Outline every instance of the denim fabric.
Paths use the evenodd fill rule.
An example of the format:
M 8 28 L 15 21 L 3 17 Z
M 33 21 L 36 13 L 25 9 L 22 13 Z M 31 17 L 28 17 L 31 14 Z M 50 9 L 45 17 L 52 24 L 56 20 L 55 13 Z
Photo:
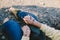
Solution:
M 7 35 L 8 39 L 9 40 L 21 40 L 22 36 L 22 31 L 21 27 L 17 22 L 13 20 L 9 20 L 8 22 L 4 23 L 5 29 L 5 34 Z

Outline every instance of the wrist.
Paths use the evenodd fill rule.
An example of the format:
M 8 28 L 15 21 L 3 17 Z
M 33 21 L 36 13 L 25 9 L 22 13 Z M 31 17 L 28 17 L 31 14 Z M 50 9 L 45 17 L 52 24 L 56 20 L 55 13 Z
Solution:
M 32 24 L 35 25 L 36 25 L 37 21 L 35 19 Z
M 22 40 L 30 40 L 30 37 L 22 36 Z
M 22 36 L 29 37 L 29 35 L 25 34 Z
M 36 21 L 32 24 L 38 27 L 39 29 L 41 27 L 41 23 L 37 21 Z

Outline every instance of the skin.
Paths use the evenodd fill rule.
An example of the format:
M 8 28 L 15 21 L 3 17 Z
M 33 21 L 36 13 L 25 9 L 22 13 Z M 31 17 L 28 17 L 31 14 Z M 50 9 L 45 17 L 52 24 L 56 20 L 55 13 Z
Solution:
M 41 23 L 40 23 L 33 18 L 34 17 L 28 16 L 26 16 L 22 19 L 26 22 L 25 23 L 29 24 L 34 25 L 40 28 L 41 27 Z
M 23 32 L 23 36 L 29 37 L 30 36 L 30 32 L 31 32 L 29 27 L 26 25 L 22 27 Z

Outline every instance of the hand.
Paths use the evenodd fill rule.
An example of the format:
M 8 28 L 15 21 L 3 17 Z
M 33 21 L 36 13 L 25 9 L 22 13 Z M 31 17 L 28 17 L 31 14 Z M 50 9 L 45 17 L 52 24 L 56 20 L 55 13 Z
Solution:
M 23 36 L 25 36 L 29 37 L 30 36 L 30 32 L 31 32 L 29 27 L 27 25 L 22 27 L 23 32 Z
M 37 21 L 32 17 L 28 15 L 29 16 L 26 16 L 22 19 L 26 22 L 25 23 L 33 25 L 40 28 L 41 27 L 41 23 L 40 23 Z
M 36 23 L 36 20 L 32 17 L 28 15 L 29 16 L 26 16 L 22 19 L 26 22 L 24 23 L 31 24 L 33 25 L 35 21 Z

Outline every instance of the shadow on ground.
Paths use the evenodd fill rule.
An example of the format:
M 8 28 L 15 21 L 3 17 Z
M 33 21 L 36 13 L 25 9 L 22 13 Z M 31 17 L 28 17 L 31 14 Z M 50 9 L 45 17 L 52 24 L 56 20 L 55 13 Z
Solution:
M 37 16 L 39 20 L 39 22 L 43 23 L 55 28 L 60 30 L 60 8 L 47 7 L 43 7 L 35 6 L 12 6 L 12 7 L 23 10 L 23 11 L 32 12 L 30 13 L 35 12 L 37 12 Z M 11 13 L 5 10 L 9 8 L 1 8 L 0 11 L 0 25 L 3 24 L 3 20 L 7 17 L 9 17 L 11 19 L 15 19 L 15 17 L 11 14 L 9 14 Z M 2 40 L 4 40 L 4 35 L 3 37 L 2 32 L 0 35 L 2 35 L 0 39 Z M 1 31 L 1 27 L 0 29 Z M 46 40 L 48 40 L 47 38 Z M 2 38 L 3 39 L 1 39 L 1 38 Z

